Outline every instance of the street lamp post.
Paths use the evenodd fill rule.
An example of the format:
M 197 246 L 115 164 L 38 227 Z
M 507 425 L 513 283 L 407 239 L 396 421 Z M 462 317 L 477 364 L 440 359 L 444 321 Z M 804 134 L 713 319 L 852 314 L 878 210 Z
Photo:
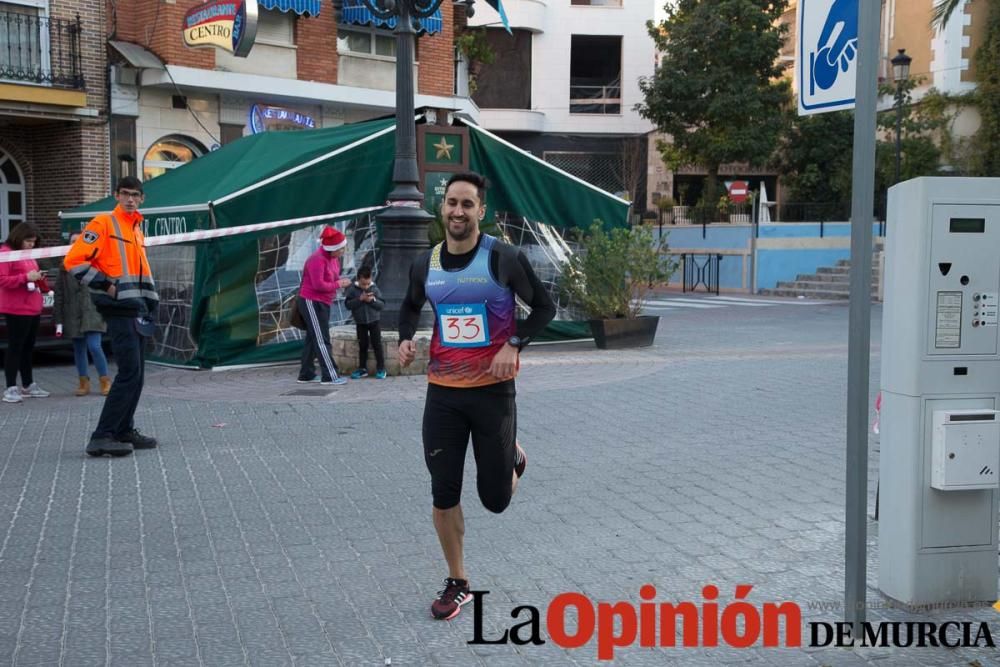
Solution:
M 421 21 L 432 17 L 444 0 L 359 0 L 373 16 L 383 21 L 395 19 L 396 61 L 396 136 L 393 175 L 394 187 L 387 197 L 389 207 L 376 217 L 381 229 L 380 287 L 386 303 L 382 318 L 387 328 L 396 328 L 400 309 L 409 280 L 409 267 L 418 254 L 428 247 L 427 228 L 433 216 L 423 209 L 424 196 L 419 187 L 415 119 L 415 87 L 413 73 L 415 42 Z M 472 16 L 474 0 L 455 0 L 455 4 L 466 6 L 466 16 Z M 422 315 L 421 326 L 429 326 L 431 320 Z
M 897 55 L 891 59 L 896 90 L 895 102 L 896 112 L 895 153 L 895 175 L 893 183 L 899 183 L 901 176 L 901 129 L 902 123 L 903 89 L 902 84 L 908 80 L 910 65 L 912 58 L 905 54 L 905 49 L 899 49 Z

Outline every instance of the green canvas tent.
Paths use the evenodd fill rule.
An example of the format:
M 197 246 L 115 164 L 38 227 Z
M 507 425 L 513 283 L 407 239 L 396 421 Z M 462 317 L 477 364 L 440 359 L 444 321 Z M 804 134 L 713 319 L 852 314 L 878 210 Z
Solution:
M 264 133 L 245 137 L 146 183 L 143 210 L 147 237 L 284 221 L 282 229 L 238 234 L 222 238 L 150 248 L 150 257 L 161 298 L 157 335 L 150 358 L 162 362 L 202 368 L 287 361 L 301 354 L 301 333 L 288 325 L 290 300 L 298 284 L 302 262 L 315 247 L 318 225 L 336 223 L 352 234 L 356 251 L 370 251 L 376 240 L 375 227 L 344 219 L 344 212 L 383 204 L 391 187 L 395 140 L 393 120 L 377 120 L 318 130 Z M 491 206 L 561 227 L 574 226 L 585 228 L 597 217 L 612 225 L 626 224 L 629 204 L 558 170 L 475 126 L 470 132 L 470 167 L 491 179 Z M 61 214 L 64 236 L 83 227 L 95 214 L 111 210 L 116 202 L 110 197 Z

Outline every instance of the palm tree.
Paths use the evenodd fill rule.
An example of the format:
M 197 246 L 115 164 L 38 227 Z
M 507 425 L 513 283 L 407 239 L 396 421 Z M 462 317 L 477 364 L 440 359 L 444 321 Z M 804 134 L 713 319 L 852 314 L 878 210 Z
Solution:
M 932 27 L 943 30 L 946 26 L 950 18 L 955 11 L 963 2 L 963 0 L 939 0 L 933 10 L 931 23 Z

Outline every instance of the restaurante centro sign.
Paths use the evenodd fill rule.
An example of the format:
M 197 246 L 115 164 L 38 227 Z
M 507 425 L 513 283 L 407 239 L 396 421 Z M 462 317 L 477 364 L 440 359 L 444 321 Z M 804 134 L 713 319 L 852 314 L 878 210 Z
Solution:
M 238 57 L 247 57 L 255 41 L 258 21 L 258 7 L 257 0 L 213 0 L 192 8 L 186 13 L 183 22 L 183 30 L 185 45 L 192 47 L 212 46 L 222 49 Z

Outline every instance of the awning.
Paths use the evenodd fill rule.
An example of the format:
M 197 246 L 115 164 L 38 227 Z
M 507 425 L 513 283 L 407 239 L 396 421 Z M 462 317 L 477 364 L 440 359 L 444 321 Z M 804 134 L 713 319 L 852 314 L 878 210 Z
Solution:
M 559 169 L 464 118 L 458 117 L 470 130 L 470 168 L 486 176 L 491 184 L 488 199 L 488 219 L 497 211 L 512 212 L 532 220 L 563 228 L 574 227 L 587 230 L 595 220 L 600 220 L 606 228 L 627 226 L 630 203 Z
M 321 6 L 321 0 L 258 0 L 259 7 L 264 9 L 277 10 L 284 12 L 293 11 L 300 15 L 307 14 L 311 16 L 318 16 Z
M 163 62 L 154 54 L 140 45 L 124 41 L 109 40 L 109 44 L 133 67 L 163 70 L 164 66 Z
M 343 0 L 342 23 L 357 25 L 372 25 L 376 27 L 386 27 L 392 30 L 396 25 L 396 18 L 382 19 L 376 17 L 366 8 L 361 0 Z M 426 32 L 431 34 L 441 32 L 443 28 L 443 21 L 440 9 L 438 9 L 430 18 L 420 19 L 421 28 L 420 32 Z

